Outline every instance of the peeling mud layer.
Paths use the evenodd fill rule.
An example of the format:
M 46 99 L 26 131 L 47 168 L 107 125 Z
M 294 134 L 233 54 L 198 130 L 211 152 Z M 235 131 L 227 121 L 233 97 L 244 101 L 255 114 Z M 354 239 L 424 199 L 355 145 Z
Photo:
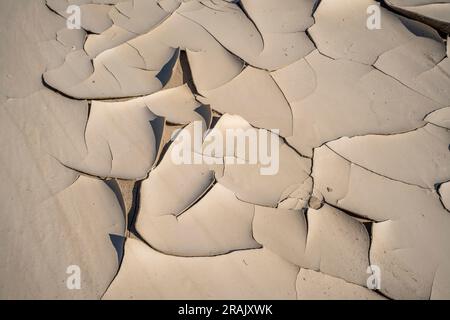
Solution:
M 240 0 L 1 0 L 0 11 L 0 299 L 450 299 L 450 1 L 416 0 Z M 226 133 L 232 130 L 256 137 L 258 149 L 271 150 L 271 160 L 276 159 L 276 171 L 268 174 L 267 161 L 253 161 L 251 148 L 241 153 L 210 146 L 216 137 L 225 137 L 224 146 L 236 141 Z M 184 156 L 202 161 L 175 163 L 173 155 L 179 153 L 181 139 L 192 136 L 194 148 Z

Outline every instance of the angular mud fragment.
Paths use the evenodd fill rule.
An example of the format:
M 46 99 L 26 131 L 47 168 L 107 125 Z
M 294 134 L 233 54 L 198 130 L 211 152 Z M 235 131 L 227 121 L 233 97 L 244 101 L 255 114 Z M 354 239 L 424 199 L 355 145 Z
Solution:
M 262 244 L 263 247 L 275 253 L 286 260 L 296 265 L 301 266 L 305 265 L 305 254 L 307 231 L 307 226 L 306 219 L 303 212 L 283 209 L 275 209 L 256 206 L 255 211 L 255 216 L 253 222 L 253 234 L 256 241 Z
M 151 212 L 141 211 L 138 216 L 136 227 L 139 233 L 151 247 L 164 254 L 180 256 L 214 256 L 239 250 L 260 248 L 259 244 L 252 238 L 252 223 L 254 215 L 255 206 L 238 200 L 232 192 L 219 184 L 216 184 L 206 195 L 188 209 L 181 213 L 173 213 L 160 216 L 152 216 Z
M 449 212 L 450 210 L 450 182 L 449 182 L 442 184 L 439 188 L 439 190 L 438 190 L 441 197 L 442 202 L 445 207 Z
M 163 126 L 164 120 L 154 115 L 145 105 L 116 103 L 94 101 L 90 107 L 89 117 L 85 131 L 85 136 L 87 155 L 78 161 L 72 158 L 64 161 L 65 165 L 81 172 L 102 177 L 111 177 L 132 180 L 145 178 L 155 162 L 160 148 L 160 138 L 163 133 Z
M 307 214 L 308 228 L 307 244 L 305 249 L 306 261 L 302 266 L 328 274 L 362 286 L 366 286 L 367 275 L 366 271 L 369 265 L 369 253 L 370 239 L 364 225 L 343 212 L 326 205 L 318 210 L 310 209 Z

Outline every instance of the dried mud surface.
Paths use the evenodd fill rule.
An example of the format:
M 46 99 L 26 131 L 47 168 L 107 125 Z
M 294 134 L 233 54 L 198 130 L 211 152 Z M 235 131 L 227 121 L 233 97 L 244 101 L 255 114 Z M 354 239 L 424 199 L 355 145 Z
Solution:
M 370 0 L 85 0 L 2 0 L 0 4 L 0 237 L 0 299 L 450 299 L 450 44 L 450 1 L 414 0 L 386 0 L 381 3 Z M 276 175 L 261 175 L 262 165 L 223 150 L 212 154 L 207 147 L 213 128 L 223 133 L 229 128 L 263 132 L 279 145 L 279 169 Z M 191 153 L 206 159 L 240 160 L 214 164 L 174 164 L 170 156 L 177 146 L 171 139 L 174 132 L 193 133 L 200 122 L 201 148 Z M 67 29 L 68 5 L 78 5 L 81 10 L 81 29 Z M 69 265 L 81 269 L 81 290 L 68 290 L 67 283 Z M 380 7 L 381 28 L 372 30 L 367 27 L 368 7 Z M 373 266 L 381 271 L 380 287 L 372 291 L 366 287 Z

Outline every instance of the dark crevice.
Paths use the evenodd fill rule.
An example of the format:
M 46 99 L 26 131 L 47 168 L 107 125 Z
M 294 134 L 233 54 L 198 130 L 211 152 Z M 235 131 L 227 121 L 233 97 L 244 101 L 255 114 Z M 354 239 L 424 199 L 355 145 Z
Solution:
M 140 236 L 135 227 L 135 223 L 139 212 L 140 204 L 140 192 L 142 184 L 142 181 L 138 181 L 134 184 L 132 195 L 133 193 L 133 199 L 131 207 L 127 215 L 127 237 L 131 237 L 129 236 L 133 235 L 137 237 L 140 238 Z
M 435 190 L 438 196 L 440 202 L 444 210 L 450 213 L 450 208 L 447 208 L 443 201 L 441 192 L 440 191 L 441 186 L 446 183 L 450 183 L 450 181 L 446 181 L 448 182 L 440 183 L 436 184 L 435 186 Z M 450 149 L 450 146 L 449 147 Z
M 401 8 L 396 7 L 392 7 L 387 4 L 385 0 L 374 0 L 380 3 L 381 7 L 391 12 L 403 17 L 425 24 L 434 29 L 438 32 L 441 37 L 445 39 L 448 34 L 450 34 L 450 27 L 447 23 L 441 22 L 441 23 L 435 20 L 413 12 L 405 10 Z M 443 2 L 436 2 L 439 3 L 445 3 Z
M 41 77 L 41 79 L 42 83 L 45 88 L 58 94 L 68 99 L 72 100 L 83 101 L 87 101 L 87 99 L 77 98 L 70 96 L 55 88 L 51 86 L 47 83 L 46 82 L 44 78 L 44 73 Z
M 126 208 L 122 192 L 120 187 L 116 179 L 107 179 L 109 180 L 105 180 L 105 183 L 114 193 L 115 194 L 125 218 L 126 220 L 127 211 L 126 213 Z
M 340 211 L 357 220 L 362 219 L 370 220 L 371 221 L 377 223 L 386 221 L 377 221 L 370 218 L 362 214 L 356 213 L 351 211 L 347 209 L 342 208 L 336 205 L 330 203 L 325 200 L 324 199 L 324 203 L 333 208 Z
M 196 86 L 193 79 L 192 73 L 188 59 L 187 54 L 185 51 L 181 51 L 180 54 L 180 66 L 182 70 L 183 76 L 183 83 L 187 84 L 189 88 L 194 95 L 194 96 L 199 94 Z
M 170 80 L 172 76 L 173 71 L 180 54 L 180 50 L 181 49 L 177 48 L 172 56 L 169 60 L 161 69 L 159 73 L 155 76 L 161 83 L 164 88 L 166 85 Z

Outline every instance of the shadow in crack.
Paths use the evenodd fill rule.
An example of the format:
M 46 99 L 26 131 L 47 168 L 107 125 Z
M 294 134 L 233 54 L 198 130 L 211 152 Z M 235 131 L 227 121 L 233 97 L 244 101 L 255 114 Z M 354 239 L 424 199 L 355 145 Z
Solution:
M 157 79 L 162 83 L 163 87 L 169 82 L 172 76 L 173 70 L 180 55 L 180 49 L 177 49 L 174 54 L 168 62 L 167 62 L 156 76 Z
M 124 218 L 126 218 L 126 206 L 122 192 L 120 187 L 118 183 L 115 179 L 109 179 L 111 180 L 106 180 L 104 181 L 107 186 L 113 191 L 116 196 L 122 211 L 124 215 Z
M 132 205 L 128 213 L 127 226 L 127 231 L 128 235 L 126 236 L 130 236 L 130 234 L 136 235 L 138 234 L 135 228 L 135 221 L 139 210 L 140 200 L 140 192 L 142 181 L 138 181 L 134 184 L 132 195 L 133 193 L 133 198 Z
M 180 54 L 180 65 L 182 70 L 183 76 L 183 83 L 187 84 L 192 93 L 197 94 L 198 94 L 198 92 L 193 79 L 192 73 L 187 56 L 187 55 L 185 51 L 181 51 Z
M 110 240 L 115 249 L 117 254 L 118 262 L 119 266 L 121 265 L 124 253 L 124 248 L 125 240 L 126 238 L 119 235 L 111 234 L 109 234 Z

